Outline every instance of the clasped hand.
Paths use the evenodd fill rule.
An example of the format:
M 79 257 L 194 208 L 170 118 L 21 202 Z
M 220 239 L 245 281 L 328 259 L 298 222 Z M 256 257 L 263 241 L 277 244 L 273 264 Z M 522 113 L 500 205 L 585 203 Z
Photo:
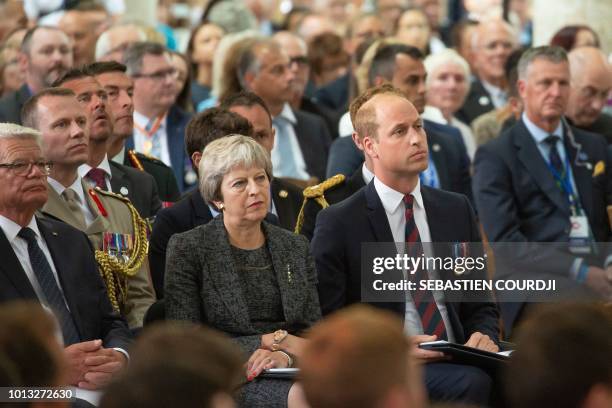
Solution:
M 68 365 L 68 383 L 77 387 L 89 390 L 96 390 L 102 388 L 110 382 L 114 374 L 123 368 L 127 362 L 127 357 L 122 353 L 116 350 L 102 347 L 102 340 L 92 340 L 90 341 L 78 343 L 65 347 L 64 351 Z

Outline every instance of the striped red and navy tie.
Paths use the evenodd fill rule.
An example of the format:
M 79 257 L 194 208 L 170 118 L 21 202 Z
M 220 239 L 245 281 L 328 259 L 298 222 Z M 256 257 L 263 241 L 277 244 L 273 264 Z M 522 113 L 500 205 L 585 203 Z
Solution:
M 428 290 L 422 290 L 419 285 L 419 281 L 428 279 L 426 268 L 418 268 L 412 276 L 413 281 L 417 283 L 417 290 L 413 291 L 413 301 L 421 319 L 424 334 L 431 335 L 437 335 L 438 339 L 447 339 L 447 335 L 445 325 L 436 303 L 432 292 Z M 405 230 L 405 236 L 407 247 L 408 255 L 412 257 L 419 257 L 422 250 L 421 240 L 418 229 L 415 222 L 413 209 L 414 199 L 413 195 L 408 194 L 404 196 L 405 210 L 405 219 L 406 223 Z

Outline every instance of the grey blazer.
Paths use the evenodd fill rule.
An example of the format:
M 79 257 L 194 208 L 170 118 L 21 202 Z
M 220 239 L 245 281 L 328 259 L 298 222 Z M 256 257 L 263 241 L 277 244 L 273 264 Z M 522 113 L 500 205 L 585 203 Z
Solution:
M 253 353 L 261 344 L 261 333 L 254 328 L 249 317 L 247 305 L 241 289 L 222 215 L 208 223 L 183 233 L 173 235 L 168 243 L 165 280 L 165 306 L 167 319 L 184 320 L 204 323 L 233 337 L 246 353 Z M 286 329 L 294 334 L 307 328 L 321 318 L 321 314 L 316 285 L 317 281 L 314 263 L 306 238 L 270 224 L 264 221 L 262 225 L 282 298 Z

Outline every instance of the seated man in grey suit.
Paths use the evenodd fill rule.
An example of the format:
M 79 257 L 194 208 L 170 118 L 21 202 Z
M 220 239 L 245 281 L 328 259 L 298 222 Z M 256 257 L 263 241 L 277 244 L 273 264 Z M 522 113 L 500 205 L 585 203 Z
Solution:
M 52 164 L 44 159 L 40 147 L 40 134 L 35 130 L 12 124 L 0 124 L 0 233 L 0 302 L 24 299 L 40 302 L 56 317 L 63 339 L 64 353 L 68 368 L 67 384 L 93 390 L 103 387 L 127 364 L 127 349 L 131 335 L 124 320 L 113 311 L 97 268 L 92 248 L 85 234 L 62 222 L 50 219 L 41 219 L 35 216 L 36 210 L 46 203 L 48 195 L 46 177 L 50 172 Z M 65 250 L 68 242 L 71 250 Z

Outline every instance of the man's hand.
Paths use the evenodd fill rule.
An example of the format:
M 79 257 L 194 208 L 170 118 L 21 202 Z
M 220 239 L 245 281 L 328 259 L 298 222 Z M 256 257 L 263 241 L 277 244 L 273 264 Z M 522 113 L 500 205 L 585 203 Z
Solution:
M 422 349 L 418 347 L 419 344 L 425 342 L 437 341 L 437 336 L 433 335 L 432 336 L 426 335 L 415 335 L 410 337 L 412 351 L 412 355 L 419 361 L 423 363 L 433 362 L 441 360 L 446 358 L 444 353 L 436 351 Z
M 102 340 L 94 340 L 85 342 L 77 343 L 65 347 L 64 352 L 68 366 L 68 384 L 77 386 L 79 382 L 84 380 L 85 375 L 89 368 L 85 361 L 89 356 L 93 356 L 102 346 Z
M 471 347 L 482 350 L 492 352 L 498 352 L 499 348 L 495 342 L 487 335 L 483 334 L 479 332 L 474 332 L 465 344 L 465 346 Z
M 612 267 L 608 267 L 605 271 L 601 268 L 591 266 L 588 268 L 588 272 L 586 276 L 585 283 L 588 287 L 596 293 L 601 296 L 606 300 L 612 300 Z
M 101 348 L 91 355 L 85 358 L 84 362 L 87 370 L 82 381 L 78 382 L 78 387 L 90 390 L 96 390 L 108 384 L 116 373 L 122 369 L 127 363 L 127 359 L 124 354 L 116 350 L 108 348 Z

